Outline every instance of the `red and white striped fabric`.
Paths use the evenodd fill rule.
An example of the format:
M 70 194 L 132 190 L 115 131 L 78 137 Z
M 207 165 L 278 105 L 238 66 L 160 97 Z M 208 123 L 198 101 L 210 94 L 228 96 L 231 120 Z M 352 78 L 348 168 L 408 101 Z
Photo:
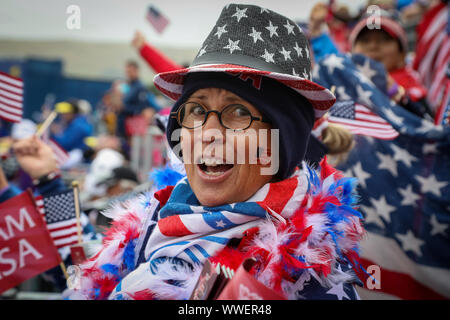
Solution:
M 306 98 L 312 105 L 314 109 L 316 118 L 322 117 L 333 105 L 336 99 L 334 95 L 327 89 L 307 79 L 292 75 L 259 70 L 243 66 L 228 64 L 205 64 L 177 70 L 161 73 L 155 76 L 154 81 L 155 86 L 165 95 L 176 101 L 181 96 L 185 78 L 189 73 L 198 72 L 224 72 L 232 74 L 243 74 L 255 76 L 263 76 L 274 79 L 291 88 Z
M 406 255 L 404 251 L 395 240 L 372 232 L 367 232 L 367 234 L 361 243 L 361 263 L 365 269 L 372 265 L 380 266 L 380 289 L 373 290 L 357 287 L 357 291 L 363 300 L 368 299 L 372 300 L 387 299 L 401 299 L 405 300 L 418 299 L 424 299 L 437 300 L 450 298 L 450 293 L 448 283 L 450 275 L 448 269 L 423 265 L 412 260 Z
M 77 224 L 76 217 L 72 219 L 66 221 L 49 224 L 46 223 L 50 235 L 54 242 L 56 248 L 61 249 L 67 246 L 71 246 L 77 244 L 78 242 Z M 46 222 L 45 216 L 45 212 L 44 201 L 42 195 L 35 196 L 36 205 L 38 210 L 45 222 Z
M 447 66 L 450 61 L 450 37 L 447 31 L 448 10 L 446 4 L 440 3 L 428 12 L 427 12 L 418 28 L 416 51 L 416 55 L 413 66 L 418 72 L 422 82 L 428 89 L 428 93 L 427 97 L 431 105 L 432 109 L 436 112 L 441 103 L 444 96 Z
M 52 149 L 54 153 L 59 166 L 61 166 L 69 160 L 69 155 L 57 142 L 52 139 L 49 139 L 47 143 Z
M 328 122 L 341 125 L 347 129 L 352 133 L 358 135 L 363 135 L 385 140 L 391 140 L 397 137 L 399 134 L 386 120 L 375 114 L 368 108 L 360 104 L 356 103 L 353 105 L 349 105 L 348 108 L 354 109 L 345 111 L 346 114 L 341 114 L 332 110 L 328 117 Z
M 23 82 L 21 79 L 14 77 L 0 71 L 0 117 L 8 121 L 17 123 L 21 121 L 23 112 Z
M 66 162 L 69 160 L 69 155 L 64 148 L 59 145 L 56 141 L 50 138 L 49 134 L 49 130 L 48 129 L 42 134 L 42 139 L 46 144 L 50 146 L 54 154 L 56 159 L 59 166 L 61 166 Z

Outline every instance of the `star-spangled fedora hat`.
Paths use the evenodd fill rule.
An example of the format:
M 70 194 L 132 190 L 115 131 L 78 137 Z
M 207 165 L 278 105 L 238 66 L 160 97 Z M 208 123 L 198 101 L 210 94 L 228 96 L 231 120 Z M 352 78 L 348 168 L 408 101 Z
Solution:
M 168 72 L 161 73 L 155 76 L 154 84 L 160 91 L 171 99 L 178 100 L 182 94 L 184 82 L 187 75 L 197 72 L 225 72 L 231 74 L 259 75 L 274 79 L 291 88 L 307 99 L 314 109 L 315 117 L 319 118 L 329 110 L 335 101 L 335 96 L 327 89 L 311 81 L 311 69 L 310 52 L 307 38 L 301 29 L 295 22 L 279 14 L 267 9 L 252 5 L 240 4 L 228 4 L 222 11 L 214 27 L 204 42 L 190 67 Z

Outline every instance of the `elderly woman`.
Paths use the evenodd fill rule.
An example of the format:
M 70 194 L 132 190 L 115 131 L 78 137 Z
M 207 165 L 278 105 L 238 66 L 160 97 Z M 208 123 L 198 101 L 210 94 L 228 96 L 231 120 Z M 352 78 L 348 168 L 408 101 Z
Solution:
M 163 93 L 176 100 L 167 127 L 167 135 L 170 146 L 183 159 L 186 175 L 177 184 L 117 206 L 106 212 L 115 221 L 105 236 L 103 248 L 93 257 L 81 265 L 69 282 L 70 289 L 64 294 L 71 299 L 189 299 L 206 260 L 236 270 L 246 258 L 253 258 L 255 263 L 250 272 L 255 279 L 286 298 L 345 299 L 357 298 L 352 284 L 360 270 L 358 266 L 358 243 L 363 233 L 359 214 L 355 209 L 354 180 L 345 178 L 323 161 L 316 172 L 305 163 L 305 154 L 321 154 L 320 144 L 308 142 L 315 119 L 321 117 L 333 104 L 335 99 L 331 92 L 311 81 L 309 49 L 305 36 L 292 20 L 266 9 L 255 6 L 230 4 L 224 8 L 216 24 L 189 68 L 159 74 L 155 78 L 155 85 Z

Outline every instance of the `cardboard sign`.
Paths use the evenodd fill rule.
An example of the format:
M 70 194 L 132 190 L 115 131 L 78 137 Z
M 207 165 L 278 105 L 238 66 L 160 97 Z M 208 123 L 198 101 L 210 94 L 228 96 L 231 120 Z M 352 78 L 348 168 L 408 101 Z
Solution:
M 41 273 L 58 265 L 61 261 L 60 257 L 47 229 L 46 225 L 41 215 L 37 210 L 33 199 L 30 192 L 26 191 L 21 194 L 0 204 L 0 293 L 18 285 L 23 282 Z
M 286 300 L 283 296 L 269 288 L 257 280 L 248 272 L 255 261 L 247 258 L 239 268 L 236 273 L 227 284 L 218 297 L 217 300 Z
M 71 257 L 72 262 L 74 265 L 78 265 L 86 261 L 87 259 L 83 245 L 77 244 L 79 245 L 74 245 L 70 247 Z

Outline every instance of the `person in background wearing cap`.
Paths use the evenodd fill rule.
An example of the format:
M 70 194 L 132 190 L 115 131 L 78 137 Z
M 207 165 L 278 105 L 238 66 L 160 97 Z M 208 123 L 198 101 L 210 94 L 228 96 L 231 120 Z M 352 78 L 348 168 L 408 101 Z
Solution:
M 309 51 L 308 39 L 292 20 L 265 8 L 242 4 L 228 4 L 222 11 L 220 16 L 190 67 L 159 74 L 154 79 L 155 87 L 176 102 L 172 108 L 166 132 L 170 146 L 183 160 L 187 175 L 176 183 L 154 193 L 117 205 L 104 213 L 114 219 L 101 250 L 94 258 L 79 266 L 81 270 L 75 286 L 64 293 L 66 299 L 189 299 L 205 261 L 209 260 L 215 268 L 220 265 L 236 272 L 246 259 L 255 258 L 255 264 L 249 271 L 252 277 L 285 299 L 357 299 L 353 284 L 359 282 L 357 274 L 363 277 L 358 266 L 359 243 L 364 233 L 360 214 L 355 209 L 355 179 L 347 178 L 322 160 L 315 170 L 304 161 L 313 153 L 324 155 L 311 133 L 315 119 L 320 118 L 335 103 L 335 97 L 329 90 L 311 81 L 311 62 L 309 56 L 297 54 L 296 48 Z M 249 299 L 248 295 L 235 298 Z
M 93 131 L 93 127 L 82 113 L 75 99 L 63 102 L 57 103 L 55 107 L 55 110 L 60 116 L 63 128 L 60 130 L 55 127 L 51 127 L 52 133 L 52 138 L 63 148 L 68 152 L 77 149 L 84 151 L 87 149 L 84 139 L 92 135 Z
M 390 98 L 410 111 L 420 117 L 425 117 L 432 119 L 433 115 L 426 99 L 427 90 L 420 82 L 417 75 L 408 64 L 407 66 L 405 59 L 408 52 L 406 35 L 401 25 L 393 18 L 392 14 L 382 11 L 379 20 L 381 24 L 379 29 L 375 28 L 369 29 L 368 24 L 374 22 L 374 18 L 370 16 L 366 16 L 356 24 L 351 33 L 349 39 L 352 46 L 352 53 L 362 54 L 372 59 L 383 63 L 388 74 L 388 94 Z

